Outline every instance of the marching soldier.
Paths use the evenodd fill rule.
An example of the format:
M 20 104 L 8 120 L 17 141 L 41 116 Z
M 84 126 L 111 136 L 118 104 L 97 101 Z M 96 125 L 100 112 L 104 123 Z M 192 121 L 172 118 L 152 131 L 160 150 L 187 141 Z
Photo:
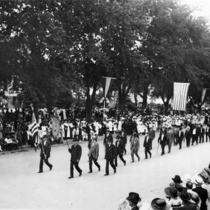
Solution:
M 79 164 L 78 166 L 82 153 L 82 149 L 80 145 L 77 143 L 79 142 L 78 138 L 76 138 L 72 141 L 75 143 L 71 146 L 72 147 L 68 149 L 69 153 L 71 153 L 70 168 L 70 175 L 69 179 L 73 178 L 74 177 L 73 170 L 74 172 L 74 167 L 75 167 L 79 174 L 80 177 L 82 175 L 82 171 L 79 167 Z
M 40 157 L 39 172 L 37 173 L 42 173 L 43 171 L 43 162 L 45 162 L 45 163 L 50 169 L 51 171 L 53 167 L 52 163 L 51 165 L 48 160 L 50 156 L 51 149 L 51 145 L 49 136 L 46 135 L 45 134 L 41 140 L 41 144 L 40 147 L 41 145 Z

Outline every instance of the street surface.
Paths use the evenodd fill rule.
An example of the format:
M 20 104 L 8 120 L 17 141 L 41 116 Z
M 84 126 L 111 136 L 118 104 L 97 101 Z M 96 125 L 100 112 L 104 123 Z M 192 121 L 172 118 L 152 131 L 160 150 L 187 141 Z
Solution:
M 186 142 L 183 143 L 183 149 L 179 151 L 178 146 L 172 146 L 172 152 L 168 154 L 168 148 L 165 149 L 167 155 L 161 156 L 161 149 L 160 147 L 157 155 L 157 141 L 158 133 L 156 133 L 156 137 L 153 143 L 152 158 L 145 160 L 143 144 L 144 136 L 140 136 L 140 162 L 131 163 L 129 143 L 127 145 L 127 153 L 125 156 L 127 163 L 126 167 L 119 159 L 118 161 L 117 174 L 113 174 L 113 170 L 110 166 L 110 175 L 105 177 L 105 165 L 104 154 L 103 137 L 99 137 L 100 154 L 98 162 L 101 166 L 101 170 L 99 173 L 96 166 L 93 163 L 93 173 L 89 174 L 88 153 L 87 142 L 82 142 L 82 157 L 79 165 L 83 171 L 83 175 L 80 178 L 78 172 L 74 169 L 74 179 L 69 180 L 70 156 L 66 143 L 61 145 L 53 145 L 49 162 L 53 164 L 53 168 L 50 172 L 48 167 L 44 164 L 44 173 L 38 175 L 40 149 L 36 152 L 32 149 L 28 149 L 22 152 L 8 153 L 0 156 L 0 167 L 1 165 L 0 180 L 1 191 L 0 200 L 0 209 L 68 209 L 77 210 L 79 209 L 116 210 L 120 199 L 127 197 L 129 192 L 136 192 L 140 194 L 143 202 L 150 203 L 153 198 L 160 197 L 165 197 L 164 192 L 164 188 L 168 186 L 172 178 L 176 175 L 182 176 L 188 173 L 192 175 L 199 172 L 210 163 L 209 159 L 210 143 L 209 142 L 186 148 Z

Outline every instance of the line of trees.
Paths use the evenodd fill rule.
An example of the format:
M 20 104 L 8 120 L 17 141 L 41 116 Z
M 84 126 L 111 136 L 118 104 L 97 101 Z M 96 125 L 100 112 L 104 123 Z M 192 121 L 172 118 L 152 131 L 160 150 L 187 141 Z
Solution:
M 207 21 L 202 17 L 194 17 L 192 9 L 185 5 L 181 5 L 177 0 L 120 0 L 116 1 L 98 0 L 21 0 L 17 1 L 0 1 L 0 78 L 3 89 L 14 76 L 21 81 L 22 90 L 18 97 L 19 101 L 29 100 L 37 106 L 60 106 L 61 102 L 69 106 L 73 104 L 77 106 L 80 100 L 85 100 L 86 107 L 86 119 L 90 118 L 95 101 L 97 90 L 103 86 L 101 76 L 110 76 L 116 78 L 112 89 L 118 91 L 118 110 L 124 110 L 127 96 L 131 91 L 135 96 L 140 95 L 143 99 L 143 108 L 146 107 L 148 93 L 153 97 L 161 97 L 167 110 L 169 102 L 173 95 L 173 82 L 190 82 L 189 92 L 191 103 L 197 107 L 201 107 L 201 93 L 203 87 L 209 88 L 210 68 L 210 35 Z

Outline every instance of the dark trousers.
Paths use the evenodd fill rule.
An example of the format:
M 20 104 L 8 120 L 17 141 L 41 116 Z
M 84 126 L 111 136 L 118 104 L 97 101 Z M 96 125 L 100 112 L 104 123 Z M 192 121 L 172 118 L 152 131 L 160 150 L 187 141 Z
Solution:
M 92 171 L 92 162 L 94 162 L 94 163 L 98 168 L 99 170 L 100 168 L 100 166 L 97 161 L 97 158 L 93 158 L 91 155 L 89 158 L 89 169 L 91 173 Z
M 150 159 L 152 155 L 149 149 L 150 148 L 145 147 L 145 158 L 148 158 L 147 153 L 150 155 Z
M 162 151 L 161 155 L 164 155 L 165 153 L 165 149 L 164 151 L 165 147 L 165 144 L 161 144 L 161 147 Z
M 44 158 L 44 155 L 41 155 L 40 159 L 39 170 L 41 173 L 43 170 L 43 161 L 50 169 L 52 166 L 53 165 L 49 163 L 48 158 Z
M 127 152 L 126 149 L 126 145 L 125 143 L 123 150 L 124 154 L 128 153 Z
M 192 135 L 192 145 L 193 145 L 195 141 L 197 145 L 198 143 L 198 136 L 196 135 Z
M 124 164 L 125 164 L 126 161 L 124 160 L 122 152 L 121 154 L 117 154 L 116 158 L 115 159 L 115 166 L 119 165 L 118 164 L 117 161 L 118 157 L 119 155 L 119 157 Z
M 71 160 L 70 165 L 70 176 L 73 177 L 74 177 L 74 172 L 73 174 L 74 168 L 75 167 L 79 174 L 80 173 L 83 171 L 79 168 L 79 165 L 78 167 L 79 162 L 72 162 Z
M 182 149 L 182 139 L 180 139 L 178 140 L 179 148 L 180 149 Z
M 190 137 L 187 137 L 186 140 L 186 146 L 189 147 L 190 145 Z
M 106 159 L 106 174 L 109 175 L 109 164 L 110 164 L 114 171 L 115 172 L 116 172 L 116 168 L 113 162 L 113 159 L 109 160 L 110 159 Z
M 203 134 L 199 136 L 199 143 L 204 143 L 204 135 Z
M 131 158 L 133 162 L 134 160 L 134 153 L 138 159 L 139 161 L 140 159 L 140 158 L 138 154 L 138 151 L 137 150 L 133 151 L 132 149 L 131 154 Z

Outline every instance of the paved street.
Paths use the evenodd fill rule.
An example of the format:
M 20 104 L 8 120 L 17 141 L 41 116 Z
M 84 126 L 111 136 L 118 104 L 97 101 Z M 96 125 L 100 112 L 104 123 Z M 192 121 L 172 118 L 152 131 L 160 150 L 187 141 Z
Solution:
M 35 150 L 30 149 L 23 152 L 9 153 L 4 155 L 0 155 L 0 163 L 1 167 L 0 178 L 1 193 L 0 200 L 0 208 L 7 209 L 86 209 L 103 209 L 107 210 L 116 209 L 119 199 L 124 198 L 132 191 L 139 193 L 142 198 L 143 202 L 149 202 L 156 197 L 164 197 L 164 188 L 171 182 L 171 178 L 177 174 L 182 176 L 187 173 L 193 175 L 204 167 L 208 166 L 209 160 L 210 142 L 187 148 L 184 142 L 183 149 L 179 151 L 178 146 L 172 146 L 172 153 L 164 156 L 160 156 L 160 149 L 157 155 L 157 137 L 153 142 L 152 159 L 144 160 L 143 140 L 144 136 L 140 136 L 141 145 L 140 152 L 141 162 L 131 163 L 129 144 L 127 146 L 127 154 L 125 158 L 128 164 L 125 166 L 119 161 L 116 175 L 115 175 L 110 167 L 110 176 L 104 178 L 105 170 L 104 149 L 101 136 L 99 141 L 100 147 L 99 163 L 101 166 L 101 170 L 99 173 L 93 164 L 93 173 L 89 175 L 88 160 L 88 153 L 87 142 L 81 143 L 83 151 L 80 166 L 83 170 L 83 174 L 80 178 L 75 170 L 75 179 L 68 180 L 69 174 L 69 163 L 70 155 L 68 151 L 67 145 L 54 145 L 52 148 L 51 157 L 49 160 L 53 165 L 53 170 L 49 171 L 48 167 L 44 164 L 44 173 L 38 175 L 39 157 L 39 149 L 35 154 Z

